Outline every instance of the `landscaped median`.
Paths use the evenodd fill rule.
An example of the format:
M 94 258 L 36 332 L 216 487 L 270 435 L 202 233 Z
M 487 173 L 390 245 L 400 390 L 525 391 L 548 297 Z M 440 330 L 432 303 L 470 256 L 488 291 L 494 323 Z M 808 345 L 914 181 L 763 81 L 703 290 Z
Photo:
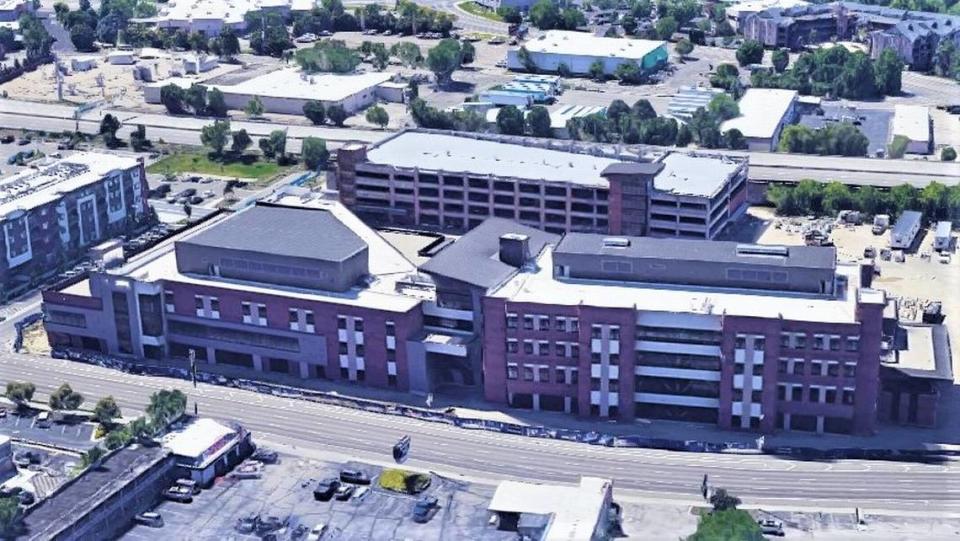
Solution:
M 400 469 L 386 469 L 381 474 L 379 478 L 379 484 L 381 488 L 395 492 L 414 495 L 421 493 L 429 487 L 431 483 L 431 479 L 429 475 L 409 471 Z
M 169 155 L 150 165 L 147 169 L 147 173 L 162 174 L 172 174 L 191 173 L 260 180 L 271 179 L 290 170 L 292 166 L 281 166 L 272 161 L 267 161 L 254 154 L 244 154 L 239 156 L 227 155 L 217 160 L 212 159 L 206 152 L 199 152 L 185 151 Z
M 496 22 L 502 22 L 505 20 L 500 15 L 493 10 L 484 7 L 473 1 L 465 1 L 457 4 L 458 8 L 472 15 L 478 16 Z

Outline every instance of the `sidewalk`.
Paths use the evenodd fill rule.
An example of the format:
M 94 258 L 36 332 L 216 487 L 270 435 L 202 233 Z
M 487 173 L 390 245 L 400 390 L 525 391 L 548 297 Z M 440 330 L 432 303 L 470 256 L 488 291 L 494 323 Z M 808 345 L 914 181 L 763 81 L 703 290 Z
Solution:
M 404 392 L 369 388 L 347 383 L 317 379 L 304 380 L 290 375 L 264 372 L 256 375 L 257 380 L 289 386 L 335 393 L 343 396 L 411 406 L 441 412 L 454 408 L 453 413 L 460 417 L 492 420 L 531 426 L 599 432 L 616 436 L 636 436 L 677 440 L 692 440 L 711 443 L 734 442 L 751 447 L 756 445 L 761 434 L 745 431 L 723 430 L 715 425 L 671 421 L 639 419 L 630 423 L 581 419 L 571 415 L 554 412 L 539 412 L 498 407 L 483 400 L 481 390 L 462 387 L 444 389 L 435 393 L 431 407 L 427 408 L 426 397 Z M 943 423 L 939 429 L 925 429 L 882 425 L 874 436 L 858 436 L 793 432 L 781 432 L 764 435 L 764 447 L 805 447 L 819 449 L 857 448 L 870 449 L 927 449 L 947 449 L 960 450 L 960 431 L 951 425 Z M 228 377 L 253 380 L 249 369 L 225 365 L 212 365 L 200 363 L 198 370 Z M 151 362 L 154 366 L 174 366 L 185 369 L 189 368 L 187 361 L 171 361 L 161 363 Z M 944 405 L 959 402 L 948 393 L 942 400 Z

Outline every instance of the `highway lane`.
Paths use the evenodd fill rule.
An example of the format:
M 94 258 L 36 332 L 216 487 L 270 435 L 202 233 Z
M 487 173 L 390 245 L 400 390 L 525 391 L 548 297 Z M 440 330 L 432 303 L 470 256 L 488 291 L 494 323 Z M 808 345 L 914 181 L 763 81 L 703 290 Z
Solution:
M 144 407 L 150 393 L 161 387 L 177 387 L 186 392 L 202 414 L 221 419 L 237 419 L 261 438 L 373 461 L 385 461 L 393 443 L 403 434 L 413 435 L 413 466 L 484 480 L 510 478 L 573 483 L 578 475 L 606 475 L 615 479 L 619 489 L 638 496 L 697 501 L 701 477 L 708 473 L 713 484 L 728 488 L 750 504 L 784 508 L 820 507 L 834 509 L 860 506 L 873 512 L 940 512 L 960 516 L 960 468 L 954 464 L 932 465 L 866 461 L 800 462 L 759 455 L 692 454 L 640 449 L 603 448 L 568 442 L 537 439 L 461 429 L 452 426 L 366 412 L 202 384 L 194 390 L 187 381 L 137 376 L 62 360 L 4 353 L 0 358 L 0 380 L 22 379 L 36 382 L 41 393 L 47 393 L 65 380 L 92 400 L 111 393 L 128 413 Z

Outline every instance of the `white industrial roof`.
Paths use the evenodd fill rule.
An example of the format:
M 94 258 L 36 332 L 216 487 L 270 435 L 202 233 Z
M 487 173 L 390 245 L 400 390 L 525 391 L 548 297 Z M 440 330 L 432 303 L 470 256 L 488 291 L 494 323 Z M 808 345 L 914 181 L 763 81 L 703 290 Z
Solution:
M 901 135 L 914 142 L 928 142 L 930 139 L 930 119 L 929 108 L 925 106 L 913 105 L 896 105 L 892 125 L 891 136 Z
M 278 98 L 329 101 L 339 101 L 390 80 L 394 74 L 387 72 L 373 72 L 350 74 L 321 73 L 308 75 L 296 69 L 282 69 L 252 78 L 233 85 L 206 84 L 193 78 L 171 78 L 150 84 L 161 87 L 173 83 L 186 89 L 195 84 L 201 84 L 210 89 L 216 88 L 225 94 L 244 95 Z
M 654 188 L 659 191 L 683 195 L 710 197 L 719 191 L 726 183 L 731 175 L 743 164 L 725 157 L 713 155 L 701 155 L 672 152 L 659 161 L 665 166 L 654 178 Z
M 180 273 L 177 267 L 174 240 L 187 240 L 193 235 L 219 223 L 221 219 L 213 219 L 180 236 L 176 236 L 143 255 L 131 260 L 125 265 L 109 272 L 148 282 L 163 280 L 257 293 L 351 306 L 359 306 L 397 312 L 407 312 L 423 300 L 434 300 L 433 289 L 408 289 L 401 284 L 417 273 L 417 268 L 395 248 L 340 203 L 314 194 L 310 195 L 309 190 L 290 188 L 273 195 L 264 201 L 294 207 L 301 206 L 328 210 L 344 225 L 361 238 L 367 245 L 369 257 L 369 277 L 365 287 L 352 289 L 345 292 L 332 292 L 272 284 L 263 284 L 240 280 Z M 76 291 L 88 291 L 85 280 L 78 285 Z M 323 231 L 304 231 L 305 235 L 322 235 Z
M 936 226 L 935 233 L 935 237 L 949 237 L 952 232 L 952 221 L 939 221 Z
M 580 305 L 611 308 L 633 308 L 639 311 L 674 313 L 689 313 L 787 319 L 828 323 L 856 323 L 856 291 L 859 285 L 859 270 L 856 265 L 838 264 L 837 273 L 846 276 L 848 285 L 846 293 L 840 298 L 797 293 L 766 291 L 716 287 L 568 279 L 557 280 L 553 275 L 553 247 L 548 247 L 541 255 L 535 268 L 524 268 L 490 296 L 521 303 L 545 303 L 570 306 Z M 869 295 L 870 290 L 860 290 Z
M 538 484 L 514 481 L 501 481 L 488 507 L 490 512 L 526 513 L 547 515 L 552 513 L 553 517 L 542 541 L 591 540 L 599 522 L 605 519 L 602 515 L 608 492 L 612 489 L 612 480 L 590 477 L 581 477 L 579 486 L 571 486 Z
M 510 143 L 445 134 L 407 131 L 386 140 L 369 150 L 367 157 L 369 162 L 404 168 L 416 168 L 457 172 L 468 172 L 474 175 L 490 175 L 508 178 L 542 179 L 548 181 L 565 182 L 604 187 L 609 184 L 600 174 L 606 167 L 620 161 L 616 159 Z
M 587 116 L 598 113 L 602 114 L 606 112 L 606 107 L 601 106 L 564 105 L 550 112 L 551 129 L 562 129 L 566 127 L 567 121 L 573 118 L 578 118 Z
M 803 0 L 747 0 L 735 3 L 726 8 L 726 15 L 736 17 L 742 13 L 756 13 L 771 8 L 776 8 L 785 9 L 795 7 L 801 7 L 810 4 Z
M 241 24 L 244 20 L 244 16 L 247 12 L 258 11 L 263 8 L 275 8 L 288 6 L 291 11 L 309 11 L 316 3 L 312 0 L 194 0 L 190 1 L 171 2 L 158 4 L 159 11 L 156 16 L 146 19 L 152 21 L 169 23 L 182 23 L 187 24 L 194 19 L 201 20 L 219 20 L 226 24 Z
M 658 48 L 665 46 L 665 42 L 661 41 L 621 38 L 611 38 L 596 36 L 590 33 L 558 30 L 549 30 L 532 39 L 526 41 L 523 45 L 529 52 L 577 56 L 605 57 L 625 59 L 631 59 L 639 62 L 647 55 Z
M 0 221 L 9 214 L 18 210 L 26 211 L 57 200 L 65 194 L 98 182 L 113 171 L 126 170 L 137 166 L 138 162 L 134 158 L 102 153 L 77 153 L 36 170 L 30 169 L 23 171 L 16 175 L 0 180 Z
M 208 418 L 200 418 L 191 423 L 181 430 L 166 436 L 163 443 L 165 448 L 175 455 L 192 458 L 199 457 L 224 438 L 236 433 L 234 429 Z
M 772 138 L 794 100 L 797 99 L 798 93 L 793 90 L 751 88 L 747 90 L 738 103 L 741 116 L 722 122 L 721 129 L 722 134 L 732 129 L 737 129 L 747 138 Z

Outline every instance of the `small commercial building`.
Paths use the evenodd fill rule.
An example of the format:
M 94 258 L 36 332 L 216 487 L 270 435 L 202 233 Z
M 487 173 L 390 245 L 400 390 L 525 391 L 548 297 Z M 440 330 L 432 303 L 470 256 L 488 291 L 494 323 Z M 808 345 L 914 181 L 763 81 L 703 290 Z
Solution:
M 933 246 L 935 250 L 941 251 L 950 250 L 952 245 L 952 222 L 948 221 L 938 221 L 935 231 L 935 234 Z
M 921 228 L 922 222 L 922 214 L 917 211 L 905 211 L 901 215 L 891 230 L 889 243 L 891 248 L 898 249 L 909 249 L 913 244 L 915 239 Z
M 570 540 L 591 541 L 608 539 L 613 496 L 613 480 L 593 477 L 581 477 L 578 486 L 538 484 L 514 481 L 501 481 L 488 507 L 489 511 L 496 514 L 498 530 L 515 531 L 524 538 L 546 541 L 565 541 Z
M 110 52 L 107 56 L 108 63 L 112 65 L 132 65 L 136 63 L 136 56 L 134 52 L 130 51 L 118 51 Z
M 197 483 L 204 486 L 210 484 L 216 476 L 223 475 L 251 452 L 250 433 L 240 426 L 229 426 L 208 418 L 201 418 L 195 420 L 181 430 L 170 434 L 164 438 L 163 445 L 174 457 L 176 464 L 181 470 L 181 477 L 188 477 Z
M 795 115 L 798 92 L 792 90 L 751 88 L 747 90 L 738 103 L 740 116 L 727 120 L 721 124 L 720 131 L 724 134 L 733 129 L 739 130 L 745 138 L 748 150 L 755 151 L 772 151 L 776 149 L 780 135 L 785 125 L 792 123 Z
M 549 30 L 508 51 L 507 58 L 507 68 L 517 70 L 527 70 L 527 63 L 532 62 L 540 71 L 557 72 L 562 64 L 573 74 L 584 75 L 589 73 L 591 65 L 598 60 L 602 63 L 605 74 L 612 75 L 622 63 L 635 63 L 643 72 L 653 72 L 663 67 L 669 61 L 665 42 L 648 40 L 603 37 L 581 32 L 554 30 Z
M 898 136 L 905 137 L 908 141 L 906 152 L 914 154 L 930 154 L 932 145 L 932 123 L 928 107 L 916 105 L 896 105 L 892 122 L 892 127 L 890 131 L 891 141 Z
M 182 59 L 183 69 L 184 73 L 191 74 L 197 74 L 204 73 L 218 67 L 219 63 L 219 57 L 202 54 L 192 54 L 186 56 Z
M 350 114 L 374 104 L 378 98 L 377 86 L 392 79 L 393 73 L 379 72 L 348 74 L 334 74 L 328 73 L 308 74 L 295 69 L 281 69 L 245 80 L 234 85 L 204 84 L 209 89 L 218 88 L 223 94 L 225 103 L 229 109 L 243 110 L 253 97 L 259 97 L 264 107 L 264 112 L 285 114 L 302 115 L 304 105 L 311 100 L 321 101 L 325 106 L 340 105 Z M 188 78 L 173 78 L 144 85 L 144 98 L 147 103 L 160 103 L 161 88 L 171 83 L 186 88 L 203 82 Z

